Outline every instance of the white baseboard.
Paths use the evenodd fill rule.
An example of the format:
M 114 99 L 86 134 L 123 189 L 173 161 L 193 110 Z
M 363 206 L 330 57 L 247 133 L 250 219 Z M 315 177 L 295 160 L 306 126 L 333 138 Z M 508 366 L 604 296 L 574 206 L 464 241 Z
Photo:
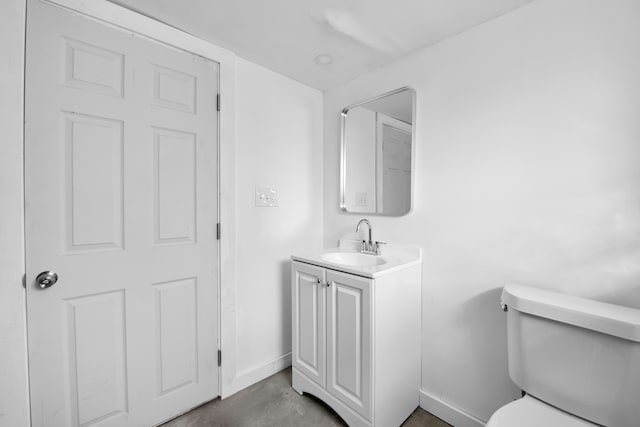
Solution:
M 244 371 L 237 374 L 232 383 L 230 392 L 224 398 L 228 397 L 264 379 L 292 365 L 291 351 L 259 367 Z
M 484 427 L 486 422 L 438 398 L 424 390 L 420 390 L 420 407 L 455 427 Z

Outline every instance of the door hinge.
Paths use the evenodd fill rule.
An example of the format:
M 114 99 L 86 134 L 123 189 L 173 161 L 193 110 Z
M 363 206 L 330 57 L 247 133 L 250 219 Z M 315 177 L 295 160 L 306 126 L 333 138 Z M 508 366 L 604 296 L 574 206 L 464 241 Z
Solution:
M 217 223 L 216 230 L 216 239 L 219 240 L 221 239 L 221 224 L 219 223 Z
M 221 99 L 220 94 L 217 94 L 216 99 L 216 107 L 217 111 L 220 111 L 221 107 Z
M 26 288 L 26 274 L 23 274 L 22 279 L 22 285 L 25 290 Z
M 221 361 L 222 359 L 221 350 L 218 350 L 218 367 L 221 367 Z

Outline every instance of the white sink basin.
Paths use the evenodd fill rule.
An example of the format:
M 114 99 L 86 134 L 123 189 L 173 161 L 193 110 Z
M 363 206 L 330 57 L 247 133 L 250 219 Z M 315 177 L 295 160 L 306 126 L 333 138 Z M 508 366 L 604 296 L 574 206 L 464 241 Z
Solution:
M 372 255 L 359 252 L 361 241 L 353 240 L 348 240 L 345 245 L 341 242 L 339 247 L 293 255 L 292 260 L 334 270 L 371 278 L 377 278 L 395 271 L 417 265 L 423 261 L 420 248 L 391 245 L 385 245 L 382 255 Z
M 388 261 L 384 257 L 377 255 L 373 255 L 355 252 L 329 252 L 321 255 L 322 259 L 328 262 L 341 265 L 350 266 L 360 266 L 365 267 L 382 265 Z

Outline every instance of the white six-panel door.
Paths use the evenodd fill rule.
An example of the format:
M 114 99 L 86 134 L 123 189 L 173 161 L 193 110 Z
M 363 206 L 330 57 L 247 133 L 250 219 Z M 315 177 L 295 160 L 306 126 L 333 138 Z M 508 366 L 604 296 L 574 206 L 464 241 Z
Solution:
M 26 279 L 32 421 L 34 426 L 151 426 L 218 396 L 218 314 L 217 291 L 218 247 L 216 238 L 217 206 L 217 120 L 218 64 L 53 6 L 30 0 L 28 4 L 25 121 Z M 53 270 L 60 276 L 56 285 L 41 290 L 34 280 L 39 272 Z

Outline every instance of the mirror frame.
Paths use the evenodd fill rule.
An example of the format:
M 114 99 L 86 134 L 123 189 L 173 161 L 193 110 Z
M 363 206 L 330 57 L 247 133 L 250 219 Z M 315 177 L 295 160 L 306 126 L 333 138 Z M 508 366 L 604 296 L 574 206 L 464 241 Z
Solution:
M 341 127 L 340 150 L 340 210 L 346 213 L 396 217 L 400 217 L 410 214 L 414 208 L 415 165 L 415 135 L 416 103 L 417 93 L 415 89 L 409 86 L 405 86 L 348 106 L 341 111 Z M 346 170 L 347 164 L 346 127 L 346 123 L 347 113 L 353 108 L 405 91 L 409 91 L 412 93 L 411 110 L 412 108 L 411 151 L 410 204 L 408 211 L 400 215 L 392 215 L 375 212 L 357 212 L 348 210 L 346 202 Z

